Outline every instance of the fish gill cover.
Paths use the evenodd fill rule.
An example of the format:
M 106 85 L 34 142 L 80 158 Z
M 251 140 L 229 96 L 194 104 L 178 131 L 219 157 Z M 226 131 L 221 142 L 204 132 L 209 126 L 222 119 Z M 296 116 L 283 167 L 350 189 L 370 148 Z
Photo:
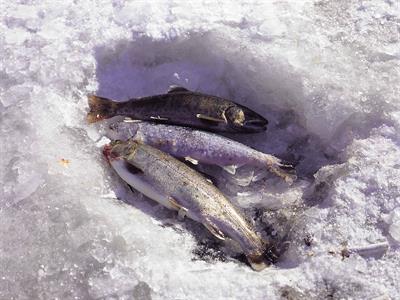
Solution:
M 52 298 L 73 299 L 196 299 L 247 298 L 251 299 L 400 298 L 400 136 L 400 76 L 399 7 L 396 1 L 355 1 L 238 1 L 234 3 L 182 2 L 111 1 L 97 6 L 88 1 L 23 1 L 7 3 L 1 12 L 0 129 L 2 144 L 0 150 L 0 299 Z M 204 230 L 190 222 L 177 222 L 175 214 L 129 190 L 109 168 L 101 153 L 103 126 L 86 125 L 87 93 L 121 100 L 165 92 L 171 84 L 235 100 L 269 119 L 268 132 L 238 138 L 257 149 L 296 163 L 299 180 L 289 187 L 272 176 L 246 186 L 255 170 L 239 170 L 235 177 L 218 172 L 222 190 L 254 218 L 257 226 L 270 236 L 285 237 L 289 248 L 276 265 L 259 273 L 250 270 L 235 253 L 229 253 Z

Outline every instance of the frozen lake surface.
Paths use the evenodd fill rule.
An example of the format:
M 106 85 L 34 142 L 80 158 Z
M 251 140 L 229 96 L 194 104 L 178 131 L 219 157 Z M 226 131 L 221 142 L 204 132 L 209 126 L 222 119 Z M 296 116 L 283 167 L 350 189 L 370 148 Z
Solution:
M 233 3 L 206 1 L 26 1 L 4 3 L 0 13 L 0 48 L 2 55 L 0 70 L 0 299 L 371 299 L 400 299 L 400 2 L 391 0 L 309 1 L 237 1 Z M 179 222 L 174 213 L 130 190 L 108 166 L 101 153 L 104 125 L 86 123 L 87 95 L 92 93 L 119 100 L 164 93 L 170 85 L 181 85 L 189 89 L 228 98 L 245 105 L 265 116 L 270 122 L 268 132 L 235 138 L 253 147 L 295 163 L 299 178 L 291 187 L 271 175 L 243 187 L 254 170 L 242 169 L 235 177 L 213 168 L 219 179 L 219 187 L 254 219 L 261 232 L 287 243 L 288 249 L 277 264 L 259 273 L 253 271 L 228 245 L 217 242 L 202 226 L 190 221 Z

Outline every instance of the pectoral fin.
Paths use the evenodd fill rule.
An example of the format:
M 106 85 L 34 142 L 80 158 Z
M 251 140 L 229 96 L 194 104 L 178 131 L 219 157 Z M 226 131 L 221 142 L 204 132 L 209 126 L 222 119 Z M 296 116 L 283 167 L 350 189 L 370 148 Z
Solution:
M 188 209 L 187 209 L 179 204 L 174 198 L 170 197 L 169 196 L 168 201 L 169 205 L 173 208 L 177 210 L 178 210 L 178 218 L 179 220 L 183 220 L 187 213 Z
M 179 208 L 178 215 L 178 220 L 183 221 L 181 220 L 185 220 L 184 219 L 187 214 L 187 211 L 189 211 L 185 208 L 183 207 L 182 206 L 180 210 Z
M 217 228 L 213 225 L 208 223 L 206 223 L 204 224 L 207 229 L 217 238 L 221 240 L 225 240 L 226 239 L 223 233 Z
M 185 92 L 189 92 L 189 90 L 183 87 L 178 86 L 174 85 L 171 85 L 167 91 L 167 93 L 174 93 Z
M 182 207 L 174 198 L 170 197 L 168 199 L 168 204 L 169 202 L 170 206 L 177 210 L 180 210 Z
M 209 122 L 216 123 L 226 122 L 227 121 L 221 118 L 218 118 L 202 114 L 196 114 L 196 116 L 197 118 L 202 120 L 205 121 Z

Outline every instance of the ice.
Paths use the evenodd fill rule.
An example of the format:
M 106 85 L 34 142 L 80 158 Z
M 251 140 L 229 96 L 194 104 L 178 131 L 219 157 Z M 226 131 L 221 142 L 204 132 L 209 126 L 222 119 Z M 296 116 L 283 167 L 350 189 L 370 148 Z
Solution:
M 398 243 L 400 243 L 400 208 L 397 207 L 385 218 L 389 226 L 389 228 L 388 230 L 391 237 Z
M 257 299 L 400 299 L 399 211 L 400 207 L 400 66 L 399 7 L 397 1 L 241 1 L 231 2 L 187 1 L 109 1 L 97 6 L 89 1 L 8 1 L 0 12 L 0 48 L 2 55 L 0 72 L 0 299 L 221 299 L 234 298 Z M 298 180 L 290 186 L 272 174 L 245 167 L 234 175 L 211 166 L 220 187 L 236 205 L 242 206 L 264 237 L 288 248 L 276 265 L 259 273 L 252 271 L 232 245 L 218 242 L 201 226 L 189 220 L 179 222 L 174 213 L 130 190 L 109 167 L 100 150 L 108 140 L 104 137 L 104 124 L 86 124 L 87 93 L 121 100 L 165 92 L 170 85 L 181 85 L 193 90 L 230 98 L 257 111 L 269 120 L 268 132 L 230 137 L 296 165 Z

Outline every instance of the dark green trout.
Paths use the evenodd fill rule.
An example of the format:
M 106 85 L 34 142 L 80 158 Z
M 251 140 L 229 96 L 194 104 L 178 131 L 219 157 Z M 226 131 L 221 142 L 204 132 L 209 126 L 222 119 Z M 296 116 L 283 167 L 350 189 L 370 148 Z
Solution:
M 210 131 L 238 133 L 253 133 L 265 131 L 267 126 L 268 122 L 265 118 L 248 108 L 226 99 L 218 97 L 190 91 L 182 87 L 171 87 L 166 94 L 157 95 L 135 99 L 131 99 L 124 102 L 119 102 L 93 95 L 88 97 L 90 110 L 87 117 L 88 123 L 93 123 L 98 121 L 116 116 L 123 116 L 138 120 L 145 120 L 160 123 L 170 124 L 198 128 Z

